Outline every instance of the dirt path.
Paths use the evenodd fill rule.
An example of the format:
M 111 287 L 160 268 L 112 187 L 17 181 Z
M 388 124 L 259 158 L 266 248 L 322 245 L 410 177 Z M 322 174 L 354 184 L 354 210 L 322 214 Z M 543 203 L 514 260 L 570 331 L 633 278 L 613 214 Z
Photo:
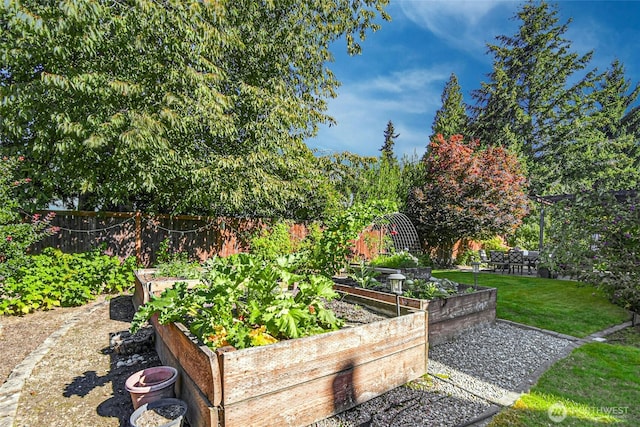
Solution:
M 115 354 L 110 347 L 110 334 L 127 330 L 133 313 L 130 296 L 120 296 L 108 301 L 99 301 L 88 307 L 80 308 L 85 310 L 71 327 L 61 335 L 35 365 L 23 384 L 15 415 L 14 426 L 34 426 L 38 425 L 55 426 L 83 425 L 90 426 L 128 426 L 128 419 L 133 410 L 129 394 L 125 389 L 124 384 L 129 375 L 145 367 L 159 365 L 157 355 L 152 351 L 142 354 L 144 361 L 133 361 L 131 356 Z M 56 319 L 59 328 L 64 326 L 64 319 Z M 70 319 L 66 314 L 61 318 Z

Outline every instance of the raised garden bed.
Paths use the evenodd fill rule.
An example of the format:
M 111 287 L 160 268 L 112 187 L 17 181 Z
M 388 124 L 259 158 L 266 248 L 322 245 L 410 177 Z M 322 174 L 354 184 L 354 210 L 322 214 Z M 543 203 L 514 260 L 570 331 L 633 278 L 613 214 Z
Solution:
M 399 301 L 402 313 L 418 310 L 424 310 L 428 312 L 428 340 L 431 345 L 436 345 L 453 339 L 466 331 L 487 326 L 495 322 L 497 289 L 493 288 L 478 287 L 479 290 L 469 293 L 463 291 L 470 286 L 458 285 L 463 292 L 443 298 L 430 300 L 400 297 Z M 344 283 L 335 283 L 335 289 L 346 295 L 346 299 L 392 317 L 396 312 L 396 295 L 351 285 Z
M 180 372 L 176 386 L 176 395 L 188 404 L 187 418 L 191 427 L 210 426 L 305 426 L 355 406 L 425 374 L 427 369 L 428 337 L 427 314 L 421 310 L 406 315 L 308 337 L 283 341 L 267 346 L 228 351 L 221 349 L 214 351 L 202 344 L 180 322 L 161 326 L 154 315 L 151 321 L 156 331 L 156 349 L 163 364 L 175 367 Z M 143 303 L 149 300 L 148 282 L 136 274 L 136 291 L 139 295 L 134 299 Z

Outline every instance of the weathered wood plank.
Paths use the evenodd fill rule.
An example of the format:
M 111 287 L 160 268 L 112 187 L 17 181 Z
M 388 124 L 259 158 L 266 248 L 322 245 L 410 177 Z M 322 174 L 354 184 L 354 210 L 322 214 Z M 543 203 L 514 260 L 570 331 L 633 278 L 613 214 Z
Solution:
M 495 310 L 496 306 L 496 289 L 481 289 L 474 293 L 462 294 L 458 294 L 454 298 L 438 299 L 430 301 L 429 307 L 430 315 L 430 322 L 432 323 L 464 316 L 474 313 L 487 310 Z
M 280 389 L 266 395 L 261 395 L 225 406 L 224 415 L 224 427 L 257 427 L 304 426 L 351 408 L 383 393 L 417 378 L 426 373 L 426 342 L 366 363 L 360 364 L 355 360 L 344 359 L 337 371 L 320 377 L 308 377 L 306 382 L 293 387 Z M 259 371 L 252 375 L 262 375 Z
M 204 345 L 198 344 L 190 339 L 191 335 L 187 328 L 183 325 L 179 323 L 175 323 L 163 325 L 158 322 L 157 315 L 154 315 L 151 320 L 156 332 L 156 340 L 162 340 L 172 353 L 185 372 L 188 372 L 191 378 L 197 385 L 202 392 L 214 406 L 220 405 L 222 401 L 222 383 L 218 360 L 216 354 Z
M 451 340 L 467 331 L 486 326 L 494 323 L 496 318 L 495 310 L 486 310 L 472 313 L 453 319 L 449 319 L 438 322 L 429 322 L 430 331 L 429 340 L 429 345 L 437 345 Z
M 181 365 L 176 357 L 162 340 L 156 340 L 156 350 L 163 364 L 175 367 L 179 371 L 178 379 L 175 385 L 176 396 L 186 402 L 188 408 L 186 417 L 191 427 L 218 427 L 219 421 L 218 408 L 213 405 L 201 391 L 199 387 Z
M 354 295 L 357 295 L 385 302 L 391 304 L 396 304 L 396 299 L 395 295 L 387 293 L 351 286 L 334 283 L 334 289 L 338 291 Z M 428 310 L 429 301 L 404 297 L 400 296 L 399 301 L 401 306 L 418 310 Z
M 426 312 L 416 312 L 408 315 L 356 327 L 299 339 L 283 341 L 269 346 L 252 348 L 222 354 L 220 358 L 223 371 L 223 391 L 225 408 L 230 404 L 306 383 L 314 378 L 325 377 L 343 369 L 346 363 L 358 366 L 382 360 L 387 356 L 400 354 L 407 349 L 426 345 L 425 333 L 427 329 Z
M 401 299 L 402 302 L 406 302 L 408 306 L 401 306 L 401 313 L 406 313 L 412 310 L 410 306 L 415 306 L 416 302 L 410 301 L 422 301 L 424 306 L 428 307 L 429 319 L 429 343 L 433 345 L 441 343 L 453 338 L 466 330 L 493 323 L 495 318 L 497 290 L 493 288 L 487 288 L 479 287 L 478 291 L 466 294 L 462 293 L 449 298 L 430 300 Z M 385 315 L 395 313 L 396 309 L 395 301 L 390 298 L 395 296 L 381 292 L 346 286 L 336 285 L 336 289 L 344 289 L 346 300 L 360 304 Z

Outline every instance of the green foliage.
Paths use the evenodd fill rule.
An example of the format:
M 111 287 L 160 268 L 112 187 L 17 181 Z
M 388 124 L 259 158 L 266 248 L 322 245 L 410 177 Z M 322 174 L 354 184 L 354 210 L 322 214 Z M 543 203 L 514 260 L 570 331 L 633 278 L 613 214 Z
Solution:
M 313 270 L 318 272 L 330 278 L 342 268 L 345 267 L 348 260 L 352 258 L 352 247 L 353 243 L 364 229 L 376 220 L 381 220 L 385 215 L 395 211 L 395 205 L 385 200 L 373 201 L 366 204 L 357 204 L 346 210 L 341 210 L 326 220 L 323 226 L 321 235 L 314 238 L 308 254 L 309 264 Z
M 429 249 L 436 251 L 436 261 L 439 265 L 450 266 L 453 246 L 456 241 L 464 238 L 475 239 L 508 232 L 516 227 L 528 210 L 528 200 L 525 193 L 526 181 L 516 156 L 499 147 L 480 147 L 477 141 L 464 141 L 462 135 L 455 135 L 448 140 L 439 135 L 430 143 L 428 153 L 423 159 L 424 167 L 422 176 L 416 181 L 410 192 L 405 213 L 411 220 L 423 241 Z
M 395 133 L 395 129 L 393 124 L 391 120 L 387 124 L 387 126 L 384 132 L 385 139 L 382 148 L 380 149 L 381 153 L 381 160 L 388 163 L 396 163 L 397 160 L 394 154 L 393 148 L 395 144 L 395 139 L 400 135 Z
M 440 109 L 436 112 L 432 126 L 432 135 L 430 139 L 434 139 L 439 134 L 447 139 L 454 135 L 469 135 L 469 118 L 466 112 L 466 106 L 463 100 L 462 92 L 456 75 L 452 73 L 444 89 L 441 97 L 442 105 Z
M 481 240 L 481 244 L 483 249 L 488 253 L 488 252 L 493 250 L 498 251 L 506 251 L 507 247 L 499 236 L 494 236 L 493 238 Z
M 57 227 L 51 227 L 50 223 L 55 214 L 50 213 L 45 216 L 38 214 L 32 216 L 30 222 L 23 222 L 20 212 L 20 202 L 19 197 L 31 181 L 31 178 L 19 178 L 24 161 L 24 157 L 5 157 L 0 160 L 0 283 L 3 277 L 8 277 L 15 274 L 20 267 L 27 262 L 26 257 L 26 252 L 29 246 L 45 236 L 53 234 L 57 231 Z
M 377 278 L 380 274 L 374 270 L 367 265 L 363 259 L 358 264 L 357 269 L 350 265 L 348 270 L 348 277 L 355 281 L 359 286 L 365 289 L 375 285 L 379 284 Z
M 508 246 L 513 247 L 526 248 L 524 249 L 534 250 L 538 249 L 539 245 L 540 232 L 539 217 L 539 210 L 531 210 L 530 214 L 523 218 L 522 224 L 511 234 L 507 238 L 507 242 Z
M 406 289 L 404 293 L 404 296 L 411 298 L 430 300 L 447 297 L 458 293 L 459 287 L 458 283 L 457 283 L 445 278 L 446 279 L 433 279 L 435 280 L 421 279 L 409 280 L 405 281 Z
M 640 207 L 637 196 L 621 197 L 619 201 L 613 192 L 602 190 L 577 193 L 574 200 L 568 200 L 554 205 L 551 216 L 551 225 L 548 230 L 548 242 L 541 259 L 545 261 L 543 265 L 598 287 L 605 291 L 614 303 L 632 311 L 640 312 Z
M 269 228 L 261 229 L 257 235 L 252 238 L 250 243 L 251 253 L 255 254 L 266 259 L 274 259 L 280 256 L 290 254 L 296 250 L 298 245 L 294 242 L 290 234 L 291 223 L 288 221 L 279 221 Z
M 17 152 L 28 158 L 40 205 L 57 198 L 69 202 L 80 194 L 81 208 L 123 206 L 131 208 L 167 212 L 306 217 L 316 218 L 333 199 L 330 187 L 316 166 L 316 159 L 303 141 L 317 132 L 319 124 L 333 121 L 326 114 L 326 100 L 335 96 L 339 83 L 327 65 L 332 59 L 331 46 L 345 38 L 348 52 L 357 54 L 367 33 L 378 29 L 380 20 L 391 19 L 384 10 L 387 0 L 325 2 L 308 0 L 298 2 L 212 1 L 189 2 L 140 0 L 132 2 L 82 0 L 70 2 L 43 2 L 39 0 L 0 1 L 2 72 L 0 76 L 0 137 L 3 152 Z
M 155 277 L 175 277 L 185 279 L 196 279 L 200 277 L 200 263 L 196 261 L 190 261 L 188 253 L 179 251 L 173 251 L 170 246 L 171 240 L 166 238 L 159 244 L 159 249 L 156 254 L 156 261 L 154 265 L 156 269 Z
M 238 254 L 225 258 L 213 258 L 204 265 L 203 283 L 190 289 L 183 283 L 176 285 L 140 308 L 135 316 L 130 329 L 134 332 L 156 312 L 161 323 L 179 321 L 187 324 L 190 330 L 206 344 L 213 348 L 231 344 L 237 348 L 268 344 L 281 339 L 296 338 L 338 329 L 342 323 L 325 306 L 325 302 L 336 297 L 332 281 L 325 277 L 299 271 L 299 260 L 294 254 L 273 260 L 266 260 L 253 254 Z
M 154 274 L 155 277 L 165 277 L 187 279 L 196 279 L 200 277 L 200 270 L 201 268 L 200 263 L 193 261 L 189 261 L 182 259 L 174 259 L 174 260 L 158 264 L 154 267 L 158 270 Z
M 56 249 L 46 248 L 41 255 L 29 256 L 29 262 L 21 267 L 13 276 L 6 278 L 0 290 L 0 314 L 23 315 L 39 309 L 48 310 L 58 306 L 78 306 L 86 303 L 102 293 L 120 293 L 130 290 L 134 283 L 133 271 L 136 262 L 134 257 L 128 258 L 122 262 L 116 257 L 101 254 L 100 249 L 78 254 L 65 254 Z
M 382 254 L 377 256 L 370 261 L 370 265 L 376 267 L 397 268 L 395 269 L 406 268 L 411 268 L 420 266 L 419 259 L 412 255 L 411 253 L 402 251 L 391 254 Z
M 560 24 L 557 7 L 546 2 L 529 1 L 523 4 L 514 17 L 521 23 L 518 30 L 513 36 L 503 35 L 497 37 L 498 43 L 488 45 L 489 52 L 493 55 L 493 71 L 488 82 L 472 94 L 477 103 L 473 110 L 472 134 L 486 145 L 502 145 L 518 153 L 528 174 L 532 194 L 548 194 L 571 193 L 581 186 L 589 187 L 598 181 L 616 179 L 629 189 L 638 181 L 638 164 L 637 137 L 627 137 L 627 128 L 632 134 L 637 113 L 626 115 L 627 110 L 636 103 L 640 90 L 637 84 L 633 89 L 624 76 L 624 69 L 617 60 L 612 63 L 611 69 L 601 74 L 587 68 L 592 58 L 592 50 L 582 55 L 572 50 L 572 42 L 564 37 L 569 31 L 570 21 Z
M 455 260 L 455 265 L 463 265 L 468 266 L 472 262 L 476 261 L 480 261 L 478 252 L 474 250 L 469 249 L 465 249 L 459 252 L 458 253 Z

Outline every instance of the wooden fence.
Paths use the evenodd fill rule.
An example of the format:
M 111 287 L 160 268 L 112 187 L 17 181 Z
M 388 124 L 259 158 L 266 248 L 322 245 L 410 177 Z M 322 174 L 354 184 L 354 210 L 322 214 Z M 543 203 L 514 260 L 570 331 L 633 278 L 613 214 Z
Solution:
M 170 251 L 187 252 L 191 257 L 203 260 L 214 255 L 226 256 L 248 250 L 251 235 L 268 225 L 268 221 L 256 219 L 192 216 L 149 215 L 138 212 L 122 213 L 74 211 L 55 211 L 56 215 L 51 224 L 59 228 L 59 232 L 42 240 L 31 247 L 32 253 L 38 253 L 47 247 L 54 247 L 68 253 L 84 252 L 104 244 L 107 253 L 121 258 L 135 256 L 142 265 L 149 266 L 154 263 L 162 242 L 168 238 Z M 303 239 L 307 233 L 307 227 L 303 224 L 293 224 L 290 230 L 292 238 Z

